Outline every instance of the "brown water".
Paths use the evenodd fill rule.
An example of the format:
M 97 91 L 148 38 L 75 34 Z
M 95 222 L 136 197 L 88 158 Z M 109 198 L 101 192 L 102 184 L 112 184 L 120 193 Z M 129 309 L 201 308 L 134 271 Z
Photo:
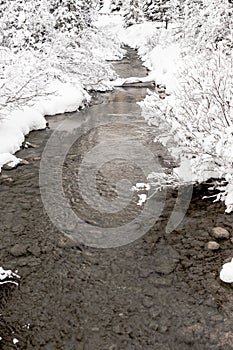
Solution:
M 211 227 L 220 226 L 232 230 L 232 217 L 224 215 L 224 205 L 201 201 L 206 190 L 204 186 L 195 188 L 191 204 L 181 224 L 169 235 L 164 232 L 178 194 L 172 191 L 154 196 L 142 208 L 137 205 L 138 198 L 131 190 L 132 185 L 138 182 L 146 182 L 146 172 L 152 169 L 160 172 L 169 166 L 170 158 L 166 149 L 154 141 L 154 131 L 145 124 L 136 102 L 142 100 L 146 94 L 146 88 L 120 88 L 113 92 L 96 96 L 95 105 L 79 113 L 49 118 L 51 129 L 30 134 L 28 140 L 39 147 L 20 151 L 19 156 L 28 160 L 31 164 L 0 175 L 0 261 L 4 268 L 18 269 L 21 278 L 19 286 L 7 285 L 1 287 L 0 320 L 0 349 L 39 349 L 110 350 L 141 349 L 145 350 L 184 349 L 233 349 L 232 317 L 233 307 L 233 290 L 219 281 L 219 270 L 224 260 L 232 256 L 232 242 L 220 241 L 221 249 L 216 252 L 207 251 L 206 244 L 211 238 Z M 122 76 L 137 76 L 147 74 L 133 50 L 129 50 L 126 58 L 114 66 Z M 61 196 L 56 186 L 61 168 L 64 194 L 67 203 L 58 204 Z M 62 153 L 69 149 L 62 168 L 57 167 Z M 49 201 L 51 220 L 45 210 L 42 198 Z M 47 144 L 47 152 L 43 151 L 56 128 L 55 143 Z M 93 170 L 97 170 L 94 184 L 88 177 Z M 134 222 L 145 209 L 146 215 L 143 220 Z M 103 242 L 108 242 L 108 249 L 98 248 Z M 39 172 L 42 167 L 41 185 L 42 197 L 39 185 Z M 73 214 L 67 208 L 79 218 L 78 222 L 72 222 Z M 19 339 L 18 345 L 13 345 L 13 338 Z M 111 249 L 110 244 L 120 246 Z M 96 147 L 99 152 L 91 153 Z M 98 150 L 98 145 L 106 145 Z

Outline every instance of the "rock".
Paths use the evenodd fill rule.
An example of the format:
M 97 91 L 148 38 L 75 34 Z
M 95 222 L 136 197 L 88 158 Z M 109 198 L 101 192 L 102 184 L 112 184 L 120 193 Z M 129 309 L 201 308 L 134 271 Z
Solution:
M 160 246 L 156 252 L 154 264 L 154 268 L 155 272 L 161 273 L 167 275 L 174 271 L 176 267 L 179 260 L 179 255 L 177 251 L 173 248 L 170 246 Z
M 35 256 L 35 257 L 39 257 L 41 254 L 41 250 L 39 246 L 37 245 L 33 245 L 35 246 L 31 246 L 28 248 L 28 252 L 29 252 Z
M 228 239 L 230 237 L 230 233 L 225 229 L 221 227 L 216 227 L 212 229 L 213 234 L 215 238 L 220 239 Z
M 7 175 L 2 175 L 1 180 L 4 182 L 12 183 L 14 181 L 13 178 L 12 178 Z
M 28 165 L 29 163 L 27 160 L 23 159 L 21 159 L 19 165 Z
M 30 257 L 20 257 L 17 262 L 17 265 L 20 266 L 24 266 L 35 267 L 41 264 L 41 259 L 32 257 L 28 256 Z
M 11 162 L 8 162 L 2 166 L 2 169 L 5 170 L 11 170 L 17 167 L 18 166 L 23 165 L 27 165 L 30 163 L 27 160 L 23 159 L 19 159 L 19 161 L 16 165 L 15 163 L 13 166 Z
M 41 157 L 37 156 L 32 158 L 34 159 L 32 160 L 36 161 L 40 161 L 41 159 Z
M 25 141 L 24 143 L 23 141 L 22 147 L 23 149 L 32 148 L 37 148 L 38 146 L 34 144 L 27 141 Z
M 143 306 L 146 308 L 150 308 L 154 305 L 154 301 L 153 298 L 146 296 L 142 301 Z
M 22 244 L 17 244 L 12 247 L 11 247 L 9 251 L 13 256 L 17 257 L 27 254 L 28 245 Z
M 221 247 L 220 246 L 217 242 L 213 241 L 209 241 L 207 245 L 208 250 L 217 250 Z
M 3 165 L 2 167 L 3 170 L 12 170 L 14 167 L 9 165 L 8 163 Z M 16 166 L 15 167 L 16 167 Z

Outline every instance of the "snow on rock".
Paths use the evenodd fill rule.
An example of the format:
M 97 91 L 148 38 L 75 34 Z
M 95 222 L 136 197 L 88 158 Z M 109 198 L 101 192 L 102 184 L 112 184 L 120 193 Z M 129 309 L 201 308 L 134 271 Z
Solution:
M 148 191 L 149 191 L 151 187 L 149 183 L 136 183 L 136 185 L 132 187 L 133 192 L 134 191 L 138 191 L 136 192 L 141 191 L 145 190 Z
M 223 282 L 228 283 L 232 283 L 233 281 L 233 259 L 230 260 L 232 261 L 224 264 L 220 273 L 220 278 Z
M 2 168 L 2 167 L 7 164 L 8 167 L 13 168 L 15 167 L 20 163 L 21 159 L 16 157 L 13 155 L 9 153 L 4 153 L 0 154 L 0 172 Z
M 17 270 L 15 273 L 10 270 L 4 270 L 1 266 L 0 268 L 0 285 L 3 284 L 8 283 L 12 283 L 18 285 L 18 283 L 13 280 L 15 279 L 19 279 L 20 277 L 21 276 L 17 275 Z
M 143 206 L 141 205 L 145 203 L 147 199 L 147 195 L 145 194 L 138 194 L 139 199 L 137 205 L 139 206 Z

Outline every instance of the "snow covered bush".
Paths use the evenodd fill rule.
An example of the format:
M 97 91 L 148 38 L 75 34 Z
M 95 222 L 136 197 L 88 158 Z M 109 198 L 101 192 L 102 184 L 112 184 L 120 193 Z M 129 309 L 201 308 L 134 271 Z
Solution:
M 230 213 L 233 209 L 233 116 L 232 110 L 233 104 L 233 70 L 231 52 L 232 47 L 231 32 L 232 6 L 226 1 L 215 0 L 211 1 L 207 0 L 200 3 L 191 3 L 185 2 L 184 15 L 183 20 L 172 28 L 173 34 L 168 32 L 168 37 L 164 40 L 162 31 L 138 51 L 143 54 L 147 65 L 153 72 L 156 83 L 162 83 L 169 88 L 166 92 L 170 95 L 163 99 L 156 93 L 149 94 L 141 104 L 144 115 L 148 122 L 156 127 L 158 131 L 158 139 L 169 148 L 174 158 L 182 162 L 188 159 L 192 170 L 190 178 L 179 172 L 181 182 L 201 182 L 211 178 L 223 178 L 222 186 L 218 186 L 219 194 L 216 198 L 224 201 L 227 207 L 226 211 Z M 174 47 L 178 48 L 176 57 L 174 57 Z
M 0 8 L 1 19 L 0 26 L 0 114 L 2 116 L 11 110 L 27 104 L 30 100 L 38 98 L 47 93 L 46 86 L 55 79 L 64 82 L 81 84 L 88 89 L 106 90 L 110 87 L 106 81 L 114 79 L 114 74 L 109 64 L 106 64 L 106 59 L 120 58 L 122 54 L 119 43 L 111 37 L 91 26 L 91 20 L 95 18 L 95 9 L 96 1 L 90 3 L 86 0 L 75 1 L 53 0 L 48 1 L 42 0 L 29 1 L 11 0 L 7 3 L 0 1 Z

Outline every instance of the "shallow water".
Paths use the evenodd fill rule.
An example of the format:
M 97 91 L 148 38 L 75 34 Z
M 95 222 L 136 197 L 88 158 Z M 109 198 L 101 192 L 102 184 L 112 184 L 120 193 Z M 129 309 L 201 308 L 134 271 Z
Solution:
M 138 197 L 130 189 L 137 182 L 146 182 L 146 176 L 149 170 L 165 171 L 171 160 L 167 151 L 158 143 L 153 142 L 155 134 L 145 123 L 135 102 L 144 99 L 146 88 L 120 88 L 113 92 L 100 95 L 96 99 L 97 104 L 81 112 L 49 118 L 51 129 L 30 134 L 28 140 L 39 147 L 20 151 L 18 155 L 28 160 L 30 164 L 2 174 L 0 178 L 0 261 L 4 268 L 18 269 L 21 279 L 19 288 L 12 285 L 0 287 L 0 322 L 1 349 L 6 350 L 13 348 L 13 338 L 18 338 L 18 349 L 129 350 L 206 349 L 221 350 L 233 349 L 232 317 L 233 309 L 233 290 L 219 281 L 219 270 L 224 260 L 232 256 L 232 244 L 229 240 L 221 241 L 221 249 L 215 253 L 206 249 L 207 242 L 212 239 L 211 228 L 219 225 L 232 231 L 232 216 L 225 216 L 223 204 L 205 201 L 201 199 L 206 190 L 205 186 L 195 188 L 191 203 L 183 221 L 173 232 L 167 234 L 165 229 L 176 200 L 177 194 L 174 190 L 154 196 L 142 207 L 137 205 Z M 137 76 L 147 74 L 132 49 L 126 58 L 114 66 L 122 76 Z

